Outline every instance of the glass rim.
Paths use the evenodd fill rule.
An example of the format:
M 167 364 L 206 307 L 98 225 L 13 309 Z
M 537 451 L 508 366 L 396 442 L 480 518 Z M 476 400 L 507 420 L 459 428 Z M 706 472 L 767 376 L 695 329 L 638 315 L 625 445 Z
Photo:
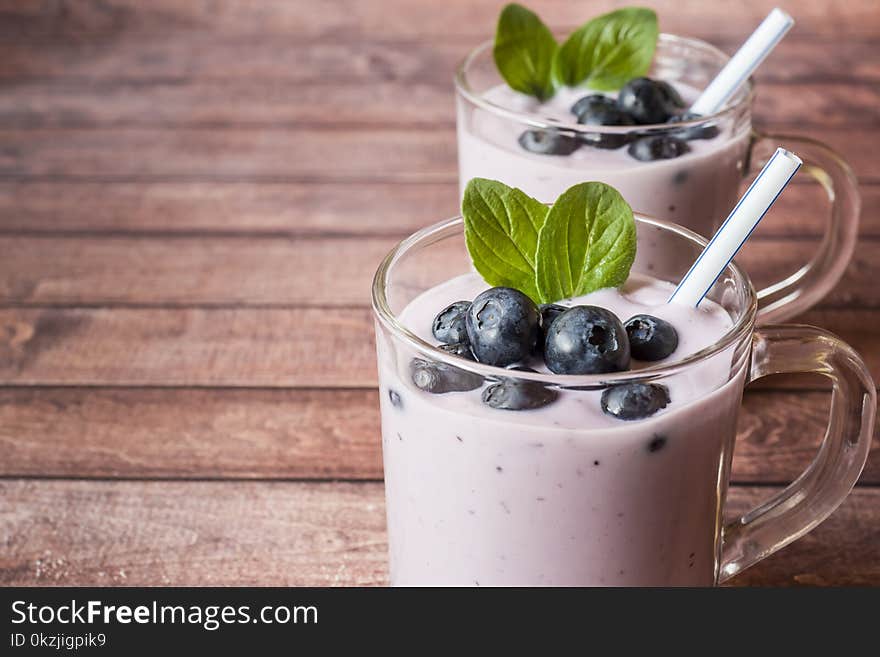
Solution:
M 666 123 L 631 126 L 605 126 L 581 124 L 574 122 L 559 121 L 551 118 L 536 118 L 530 114 L 506 108 L 489 101 L 471 89 L 467 80 L 467 70 L 476 58 L 493 46 L 493 40 L 486 40 L 471 51 L 457 66 L 454 78 L 455 91 L 472 104 L 497 116 L 514 121 L 538 129 L 560 129 L 573 133 L 591 133 L 624 134 L 632 132 L 659 132 L 699 126 L 725 118 L 739 111 L 742 107 L 751 105 L 755 95 L 755 80 L 750 76 L 745 85 L 724 107 L 713 114 L 672 124 Z M 719 56 L 725 63 L 731 58 L 718 48 L 703 40 L 666 33 L 661 33 L 658 38 L 658 45 L 678 44 L 702 49 Z
M 394 264 L 409 251 L 418 246 L 432 243 L 463 227 L 463 217 L 457 216 L 423 228 L 402 240 L 384 257 L 374 276 L 372 284 L 372 308 L 375 316 L 393 335 L 432 360 L 444 363 L 489 379 L 513 378 L 533 381 L 556 387 L 577 387 L 597 389 L 628 382 L 645 382 L 675 375 L 721 352 L 753 330 L 757 311 L 757 295 L 748 275 L 732 260 L 724 270 L 732 272 L 738 284 L 745 287 L 746 305 L 739 319 L 714 343 L 675 362 L 622 372 L 584 375 L 566 375 L 535 373 L 509 369 L 475 362 L 443 352 L 419 337 L 400 321 L 396 313 L 391 310 L 386 294 L 389 273 Z M 709 240 L 677 224 L 635 213 L 636 222 L 668 231 L 693 242 L 704 248 Z

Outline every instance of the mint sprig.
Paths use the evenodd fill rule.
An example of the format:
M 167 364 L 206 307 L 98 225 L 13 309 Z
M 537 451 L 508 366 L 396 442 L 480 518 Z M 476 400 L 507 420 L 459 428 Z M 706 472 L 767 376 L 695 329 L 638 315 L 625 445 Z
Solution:
M 535 13 L 518 4 L 507 4 L 499 16 L 493 51 L 494 61 L 501 76 L 511 88 L 544 101 L 552 97 L 559 85 L 576 86 L 585 85 L 601 91 L 617 90 L 632 78 L 644 76 L 649 69 L 655 50 L 659 31 L 656 13 L 651 9 L 635 7 L 624 8 L 595 18 L 579 28 L 559 47 L 551 32 Z
M 476 178 L 467 183 L 462 204 L 466 244 L 475 268 L 490 285 L 512 287 L 521 291 L 538 303 L 550 303 L 564 298 L 583 295 L 602 288 L 622 285 L 628 277 L 636 253 L 636 230 L 632 209 L 614 188 L 599 182 L 580 183 L 563 193 L 551 208 L 530 197 L 520 190 L 492 180 Z
M 609 91 L 618 89 L 632 78 L 644 76 L 650 67 L 656 46 L 659 32 L 656 13 L 652 9 L 632 7 L 618 10 L 593 19 L 574 32 L 556 51 L 553 64 L 554 74 L 562 84 L 569 86 L 585 85 L 595 89 Z
M 636 253 L 636 228 L 632 209 L 615 188 L 600 182 L 588 182 L 575 185 L 562 194 L 550 210 L 540 232 L 536 256 L 536 285 L 542 303 L 585 294 L 605 287 L 618 287 L 626 281 Z
M 557 43 L 551 32 L 535 13 L 518 4 L 509 4 L 503 8 L 499 17 L 493 50 L 493 57 L 500 74 L 511 88 L 542 100 L 552 97 L 555 91 L 552 69 Z
M 465 235 L 466 245 L 476 269 L 488 283 L 494 286 L 512 287 L 521 291 L 533 299 L 537 299 L 539 295 L 536 285 L 536 260 L 539 232 L 549 211 L 548 207 L 517 189 L 496 181 L 479 178 L 474 178 L 467 183 L 462 202 L 462 210 L 465 221 Z

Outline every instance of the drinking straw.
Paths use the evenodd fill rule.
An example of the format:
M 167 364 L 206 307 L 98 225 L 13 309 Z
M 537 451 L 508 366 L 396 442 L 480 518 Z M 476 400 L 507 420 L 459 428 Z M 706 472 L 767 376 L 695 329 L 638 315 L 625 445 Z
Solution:
M 795 22 L 790 15 L 778 8 L 774 8 L 703 92 L 690 108 L 689 112 L 701 116 L 707 116 L 719 111 L 782 39 Z
M 717 279 L 740 249 L 802 164 L 802 160 L 790 151 L 778 148 L 734 208 L 674 291 L 668 302 L 697 306 L 712 287 Z

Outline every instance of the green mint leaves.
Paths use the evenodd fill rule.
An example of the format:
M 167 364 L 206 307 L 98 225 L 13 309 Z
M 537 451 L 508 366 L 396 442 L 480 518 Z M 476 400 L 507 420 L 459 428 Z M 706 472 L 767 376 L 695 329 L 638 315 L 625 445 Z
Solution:
M 559 197 L 548 213 L 539 235 L 536 257 L 536 283 L 541 304 L 573 296 L 579 296 L 605 287 L 618 287 L 626 281 L 636 253 L 636 228 L 632 209 L 615 188 L 601 182 L 586 182 L 571 187 Z
M 533 299 L 539 298 L 536 282 L 536 257 L 539 233 L 549 211 L 548 207 L 516 188 L 511 188 L 499 182 L 475 177 L 467 183 L 462 203 L 462 211 L 465 218 L 465 237 L 467 249 L 478 272 L 493 286 L 503 286 L 518 289 Z
M 521 191 L 492 180 L 476 178 L 467 183 L 462 204 L 466 244 L 475 268 L 490 285 L 517 288 L 538 303 L 550 303 L 564 298 L 583 295 L 602 288 L 622 285 L 627 278 L 636 253 L 636 230 L 632 209 L 614 188 L 599 182 L 582 183 L 569 188 L 550 209 Z
M 650 66 L 658 36 L 657 16 L 653 10 L 635 7 L 621 9 L 593 19 L 576 30 L 562 45 L 558 46 L 551 32 L 535 13 L 518 4 L 508 4 L 502 10 L 497 27 L 493 51 L 494 60 L 501 76 L 511 88 L 544 101 L 552 97 L 558 85 L 576 86 L 586 85 L 595 89 L 608 91 L 618 89 L 631 79 L 645 75 Z
M 543 101 L 553 96 L 555 89 L 551 71 L 557 47 L 557 42 L 550 31 L 535 13 L 518 4 L 508 4 L 502 11 L 498 22 L 493 51 L 494 60 L 501 75 L 510 87 L 525 94 L 534 96 Z
M 595 89 L 609 91 L 618 89 L 631 79 L 645 75 L 649 69 L 655 50 L 659 32 L 656 13 L 651 9 L 633 7 L 621 9 L 601 16 L 588 22 L 573 33 L 556 52 L 553 65 L 554 73 L 560 82 L 568 86 L 586 85 Z

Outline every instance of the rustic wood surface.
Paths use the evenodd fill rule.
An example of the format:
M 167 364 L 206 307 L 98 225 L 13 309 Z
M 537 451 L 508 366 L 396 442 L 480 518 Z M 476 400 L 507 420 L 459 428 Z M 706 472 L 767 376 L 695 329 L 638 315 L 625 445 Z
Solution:
M 427 5 L 409 0 L 269 1 L 0 0 L 0 451 L 0 585 L 384 584 L 386 575 L 380 444 L 369 286 L 377 262 L 397 239 L 424 225 L 455 214 L 457 193 L 452 71 L 467 50 L 491 35 L 500 3 L 453 0 Z M 880 13 L 875 0 L 785 2 L 798 24 L 760 71 L 756 122 L 762 129 L 820 138 L 847 155 L 860 181 L 864 202 L 859 247 L 838 288 L 799 320 L 824 326 L 854 344 L 880 381 L 880 168 L 875 157 L 880 137 Z M 828 408 L 827 386 L 818 378 L 773 377 L 746 392 L 734 468 L 730 513 L 741 512 L 798 475 L 820 442 Z M 738 585 L 880 585 L 880 451 L 875 449 L 856 492 L 823 526 L 733 580 Z M 814 185 L 798 184 L 756 233 L 740 260 L 759 283 L 787 273 L 819 243 L 821 195 Z M 738 2 L 735 13 L 721 3 L 654 1 L 664 30 L 706 38 L 730 52 L 774 4 L 764 0 Z M 590 15 L 625 2 L 532 1 L 551 26 L 565 30 Z

